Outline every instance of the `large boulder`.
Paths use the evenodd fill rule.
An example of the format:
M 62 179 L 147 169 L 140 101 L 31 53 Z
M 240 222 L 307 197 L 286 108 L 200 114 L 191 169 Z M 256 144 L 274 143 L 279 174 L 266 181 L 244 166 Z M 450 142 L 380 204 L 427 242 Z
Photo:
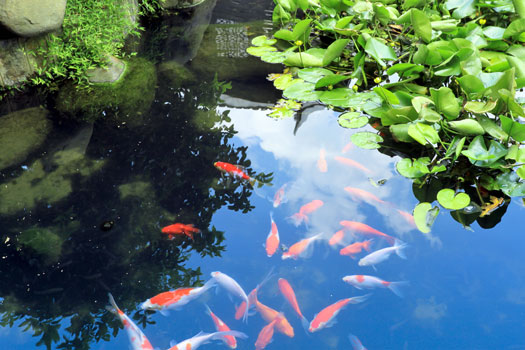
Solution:
M 0 0 L 0 23 L 9 30 L 23 37 L 29 37 L 38 35 L 56 30 L 60 28 L 64 18 L 67 0 Z
M 26 45 L 28 40 L 9 39 L 7 40 L 0 40 L 0 87 L 2 86 L 6 87 L 19 85 L 28 79 L 29 76 L 33 74 L 36 68 L 34 57 L 26 53 Z M 28 39 L 32 41 L 33 39 Z

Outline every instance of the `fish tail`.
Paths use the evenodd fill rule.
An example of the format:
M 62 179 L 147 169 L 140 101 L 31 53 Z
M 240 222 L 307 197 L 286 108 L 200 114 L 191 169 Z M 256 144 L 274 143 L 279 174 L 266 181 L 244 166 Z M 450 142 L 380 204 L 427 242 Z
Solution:
M 350 301 L 348 301 L 352 304 L 355 304 L 363 302 L 367 300 L 371 295 L 371 293 L 369 293 L 364 295 L 350 298 Z
M 394 247 L 396 248 L 396 253 L 399 257 L 403 259 L 407 259 L 406 254 L 405 256 L 404 250 L 407 246 L 407 244 L 398 239 L 396 239 L 394 243 Z
M 238 338 L 245 339 L 249 337 L 245 334 L 245 333 L 233 330 L 229 330 L 231 331 L 224 331 L 216 332 L 211 334 L 210 339 L 211 339 L 215 340 L 224 338 L 226 336 L 232 336 Z
M 395 294 L 399 297 L 403 298 L 404 296 L 404 294 L 401 289 L 405 286 L 408 285 L 408 282 L 404 281 L 399 281 L 401 282 L 391 282 L 388 286 L 389 289 Z
M 363 244 L 363 248 L 368 252 L 372 251 L 370 246 L 373 240 L 371 239 L 364 241 Z
M 109 303 L 110 301 L 111 307 L 106 307 L 107 310 L 115 314 L 118 314 L 118 311 L 119 309 L 114 299 L 114 298 L 111 293 L 108 293 Z
M 308 330 L 309 328 L 309 321 L 305 318 L 307 317 L 302 316 L 301 321 L 302 326 L 306 333 L 307 334 L 309 334 Z
M 289 217 L 295 226 L 298 226 L 304 221 L 302 220 L 306 221 L 307 219 L 306 215 L 302 214 L 303 213 L 298 212 Z
M 389 244 L 394 245 L 395 245 L 396 239 L 393 237 L 385 234 L 384 238 L 386 239 Z
M 207 290 L 217 286 L 217 283 L 215 279 L 214 278 L 210 278 L 201 288 L 202 293 L 203 292 Z
M 243 301 L 239 306 L 235 306 L 235 311 L 236 309 L 235 315 L 235 319 L 238 320 L 242 318 L 246 311 L 247 305 L 245 301 Z

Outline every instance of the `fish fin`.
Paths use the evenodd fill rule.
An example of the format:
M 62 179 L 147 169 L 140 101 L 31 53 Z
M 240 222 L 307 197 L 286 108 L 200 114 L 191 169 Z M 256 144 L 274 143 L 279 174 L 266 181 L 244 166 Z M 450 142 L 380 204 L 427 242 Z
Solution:
M 168 317 L 170 314 L 169 310 L 168 310 L 164 308 L 162 309 L 159 310 L 159 311 L 161 314 L 162 315 L 166 317 Z
M 301 323 L 304 330 L 307 335 L 309 335 L 308 328 L 309 330 L 309 322 L 306 318 L 306 317 L 303 316 L 301 320 Z
M 369 293 L 364 295 L 350 298 L 349 303 L 354 304 L 361 303 L 367 300 L 373 294 Z
M 249 337 L 244 333 L 239 331 L 231 330 L 229 331 L 223 331 L 212 333 L 210 339 L 220 339 L 224 337 L 225 336 L 233 336 L 237 338 L 245 339 Z
M 375 271 L 377 271 L 377 267 L 376 269 L 375 265 L 371 265 Z
M 296 213 L 291 216 L 287 218 L 297 227 L 298 226 L 305 220 L 306 216 L 306 215 L 300 213 Z
M 215 279 L 214 278 L 210 278 L 201 288 L 202 293 L 203 292 L 214 287 L 217 287 L 217 283 Z M 218 291 L 218 288 L 217 289 Z
M 363 248 L 368 252 L 372 251 L 371 250 L 370 246 L 373 240 L 374 239 L 370 239 L 363 242 Z
M 360 350 L 365 349 L 359 340 L 355 335 L 349 333 L 348 338 L 352 346 L 353 350 Z
M 387 289 L 388 288 L 395 294 L 399 297 L 404 297 L 404 295 L 401 289 L 409 284 L 407 281 L 402 281 L 398 282 L 392 282 L 388 285 Z
M 399 257 L 403 259 L 407 259 L 407 258 L 403 250 L 404 249 L 407 247 L 407 244 L 398 239 L 396 239 L 394 243 L 394 247 L 396 248 L 396 253 Z
M 119 309 L 114 299 L 114 298 L 111 293 L 108 293 L 109 303 L 110 301 L 111 307 L 114 309 L 106 308 L 106 309 L 111 312 L 117 314 Z
M 171 340 L 170 343 L 170 348 L 174 347 L 178 344 L 177 341 L 173 340 Z

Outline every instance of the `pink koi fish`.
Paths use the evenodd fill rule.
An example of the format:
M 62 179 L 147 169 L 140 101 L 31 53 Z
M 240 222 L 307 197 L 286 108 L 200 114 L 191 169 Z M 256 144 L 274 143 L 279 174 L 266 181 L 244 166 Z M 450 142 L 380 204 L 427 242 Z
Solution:
M 197 298 L 209 289 L 216 286 L 215 280 L 211 279 L 204 284 L 204 285 L 200 287 L 178 288 L 178 289 L 161 293 L 147 300 L 141 304 L 141 308 L 145 310 L 159 310 L 164 313 L 168 309 L 177 309 Z
M 214 323 L 215 327 L 218 332 L 227 332 L 231 330 L 221 319 L 212 312 L 210 308 L 206 304 L 206 309 L 208 314 L 212 319 Z M 222 339 L 224 342 L 229 348 L 234 349 L 237 347 L 237 343 L 236 338 L 232 335 L 224 335 Z

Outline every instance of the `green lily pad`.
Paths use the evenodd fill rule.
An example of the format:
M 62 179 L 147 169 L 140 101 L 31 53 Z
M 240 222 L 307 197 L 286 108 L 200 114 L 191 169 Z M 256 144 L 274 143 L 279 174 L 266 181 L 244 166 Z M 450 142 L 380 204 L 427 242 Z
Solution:
M 255 46 L 269 46 L 273 45 L 278 41 L 275 39 L 270 39 L 264 35 L 260 35 L 262 36 L 258 36 L 252 39 L 251 43 Z
M 464 208 L 470 204 L 470 198 L 468 194 L 461 192 L 456 195 L 455 194 L 454 190 L 446 188 L 448 189 L 443 189 L 438 192 L 437 197 L 438 202 L 446 209 L 454 210 L 458 210 Z
M 463 135 L 482 135 L 486 132 L 479 122 L 474 119 L 465 119 L 453 121 L 448 122 L 449 126 L 454 130 L 458 132 Z
M 364 116 L 359 112 L 346 112 L 348 113 L 341 114 L 338 119 L 338 121 L 339 125 L 345 128 L 359 128 L 365 126 L 368 122 L 368 118 Z
M 418 123 L 414 124 L 411 124 L 408 129 L 408 133 L 412 138 L 418 142 L 423 145 L 429 144 L 437 144 L 440 140 L 439 136 L 436 130 L 430 125 L 422 123 Z
M 359 132 L 351 135 L 351 141 L 357 146 L 364 149 L 376 149 L 382 147 L 377 143 L 383 142 L 383 138 L 379 135 L 375 133 L 371 132 L 363 131 L 364 132 Z
M 390 47 L 384 44 L 379 40 L 375 38 L 371 37 L 366 41 L 365 50 L 366 52 L 383 67 L 386 67 L 386 63 L 382 60 L 395 60 L 397 57 L 393 49 Z
M 275 47 L 271 46 L 251 46 L 246 49 L 247 53 L 253 56 L 260 57 L 269 52 L 276 51 L 278 50 Z
M 287 98 L 296 100 L 305 101 L 314 101 L 319 99 L 320 92 L 314 90 L 314 84 L 303 82 L 301 83 L 297 83 L 290 86 L 286 88 L 283 92 L 283 96 L 287 97 Z
M 424 202 L 418 204 L 415 208 L 413 214 L 415 223 L 418 229 L 423 233 L 429 233 L 434 222 L 436 218 L 439 213 L 439 208 L 437 207 L 432 208 L 432 203 Z
M 426 158 L 416 159 L 412 160 L 408 158 L 405 158 L 396 163 L 396 167 L 397 171 L 403 176 L 409 178 L 419 178 L 429 173 L 430 172 L 427 166 L 430 162 L 427 156 Z

